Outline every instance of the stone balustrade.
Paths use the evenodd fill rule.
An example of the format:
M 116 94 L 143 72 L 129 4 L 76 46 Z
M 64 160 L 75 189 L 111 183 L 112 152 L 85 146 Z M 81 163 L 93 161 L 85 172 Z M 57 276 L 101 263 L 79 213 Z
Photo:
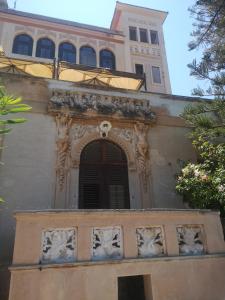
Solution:
M 17 220 L 15 246 L 14 250 L 13 265 L 18 265 L 72 263 L 87 261 L 138 259 L 159 257 L 204 255 L 206 254 L 223 253 L 225 250 L 225 245 L 219 215 L 217 212 L 192 210 L 100 210 L 96 211 L 90 210 L 79 210 L 67 211 L 45 211 L 17 212 L 15 215 Z

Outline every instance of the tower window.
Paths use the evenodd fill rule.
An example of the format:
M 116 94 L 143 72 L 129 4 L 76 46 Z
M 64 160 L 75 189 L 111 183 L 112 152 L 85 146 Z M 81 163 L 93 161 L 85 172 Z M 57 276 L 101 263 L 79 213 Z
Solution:
M 152 66 L 152 72 L 153 82 L 159 84 L 161 84 L 161 77 L 160 68 L 158 67 Z
M 129 36 L 130 40 L 137 41 L 137 28 L 135 27 L 131 27 L 130 25 L 129 30 Z
M 66 43 L 61 43 L 59 47 L 59 60 L 61 61 L 65 61 L 71 63 L 76 63 L 76 49 L 71 43 L 65 42 Z
M 21 34 L 16 36 L 13 43 L 13 47 L 12 52 L 16 54 L 26 55 L 28 56 L 32 56 L 33 44 L 33 40 L 30 36 L 25 34 Z
M 138 76 L 139 75 L 143 76 L 144 72 L 144 69 L 142 64 L 135 64 L 135 72 Z
M 157 31 L 151 30 L 150 30 L 151 44 L 157 44 L 158 45 L 159 44 L 158 33 Z
M 100 51 L 100 67 L 115 70 L 115 57 L 113 53 L 110 51 L 105 49 Z
M 80 48 L 80 64 L 86 65 L 94 67 L 96 67 L 96 54 L 95 50 L 91 47 L 88 46 L 84 46 Z
M 140 41 L 145 43 L 149 43 L 148 42 L 147 30 L 145 29 L 140 28 L 139 30 L 140 32 Z
M 55 45 L 53 41 L 47 38 L 42 38 L 38 40 L 37 44 L 36 53 L 36 57 L 51 59 L 53 59 L 55 55 Z

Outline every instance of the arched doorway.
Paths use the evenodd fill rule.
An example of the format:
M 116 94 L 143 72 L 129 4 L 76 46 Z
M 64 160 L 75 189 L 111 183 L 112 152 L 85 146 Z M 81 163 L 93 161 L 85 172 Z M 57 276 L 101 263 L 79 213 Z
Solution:
M 79 190 L 79 208 L 90 209 L 117 209 L 130 208 L 129 193 L 127 160 L 125 152 L 117 145 L 106 140 L 95 140 L 87 145 L 83 150 L 81 154 L 80 161 Z

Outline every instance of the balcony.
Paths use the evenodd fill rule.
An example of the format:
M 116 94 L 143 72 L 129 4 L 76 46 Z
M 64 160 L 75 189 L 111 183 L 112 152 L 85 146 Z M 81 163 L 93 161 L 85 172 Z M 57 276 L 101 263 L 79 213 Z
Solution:
M 16 213 L 17 226 L 13 265 L 36 265 L 76 263 L 87 261 L 98 261 L 152 258 L 164 258 L 172 256 L 185 256 L 202 255 L 225 252 L 225 245 L 218 212 L 186 210 L 178 210 L 174 211 L 166 210 L 135 210 L 107 211 L 77 210 L 75 211 L 66 211 L 20 212 Z

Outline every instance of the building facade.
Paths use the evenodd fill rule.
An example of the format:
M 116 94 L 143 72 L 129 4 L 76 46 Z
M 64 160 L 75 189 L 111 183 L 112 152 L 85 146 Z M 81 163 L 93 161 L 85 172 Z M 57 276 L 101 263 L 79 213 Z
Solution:
M 0 211 L 1 271 L 1 299 L 8 299 L 9 281 L 8 266 L 12 272 L 9 300 L 22 300 L 65 299 L 71 297 L 81 300 L 109 299 L 113 300 L 214 299 L 222 300 L 225 295 L 225 291 L 222 283 L 225 247 L 218 213 L 213 212 L 184 210 L 182 199 L 175 193 L 175 175 L 180 170 L 179 160 L 195 160 L 195 154 L 187 137 L 188 129 L 179 116 L 187 104 L 193 103 L 199 99 L 172 95 L 163 36 L 163 26 L 167 13 L 117 2 L 110 29 L 56 19 L 9 9 L 6 1 L 0 1 L 0 77 L 9 93 L 23 98 L 33 109 L 25 115 L 28 122 L 16 128 L 0 142 L 8 147 L 1 151 L 1 160 L 5 162 L 0 171 L 0 183 L 1 195 L 7 200 Z M 207 272 L 210 268 L 218 280 L 214 288 L 205 290 L 205 285 L 210 287 L 211 277 Z

